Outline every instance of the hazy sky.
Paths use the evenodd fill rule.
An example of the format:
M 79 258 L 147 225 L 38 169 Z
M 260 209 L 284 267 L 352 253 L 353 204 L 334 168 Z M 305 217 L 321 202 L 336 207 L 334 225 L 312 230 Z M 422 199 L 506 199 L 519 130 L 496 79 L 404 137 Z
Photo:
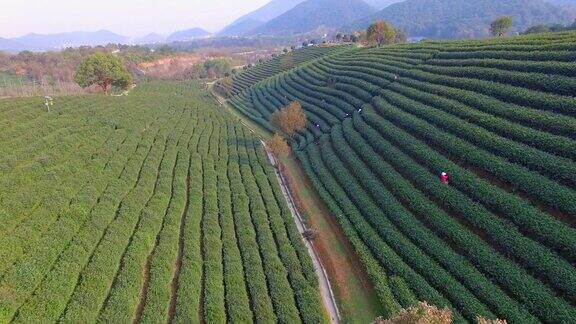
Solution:
M 253 10 L 265 4 L 271 0 L 0 0 L 0 37 L 16 37 L 30 32 L 41 33 L 49 33 L 71 31 L 91 31 L 106 29 L 128 36 L 140 36 L 151 32 L 164 33 L 169 33 L 173 31 L 195 27 L 201 27 L 211 31 L 216 31 L 240 16 Z

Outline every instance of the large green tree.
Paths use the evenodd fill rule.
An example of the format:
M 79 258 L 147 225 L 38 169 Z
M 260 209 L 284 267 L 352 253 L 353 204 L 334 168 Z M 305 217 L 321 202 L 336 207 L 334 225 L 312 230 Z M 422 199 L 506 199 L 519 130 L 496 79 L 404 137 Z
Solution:
M 210 79 L 222 77 L 231 72 L 232 68 L 232 64 L 230 59 L 222 58 L 218 58 L 216 59 L 211 59 L 204 62 L 205 77 L 212 78 Z
M 506 16 L 502 17 L 500 17 L 493 21 L 491 25 L 491 34 L 496 37 L 501 37 L 505 35 L 510 29 L 512 26 L 513 22 L 512 17 Z
M 127 89 L 132 83 L 132 77 L 126 68 L 121 58 L 113 54 L 98 52 L 86 57 L 82 62 L 78 68 L 74 79 L 81 87 L 85 88 L 96 84 L 101 87 L 107 96 L 109 89 L 110 86 L 115 86 L 120 88 Z

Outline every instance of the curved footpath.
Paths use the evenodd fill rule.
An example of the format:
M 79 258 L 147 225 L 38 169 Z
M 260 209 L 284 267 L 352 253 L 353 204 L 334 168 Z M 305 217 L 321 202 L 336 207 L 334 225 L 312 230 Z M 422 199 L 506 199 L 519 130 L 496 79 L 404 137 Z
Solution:
M 292 196 L 283 175 L 279 171 L 277 161 L 266 145 L 265 142 L 261 141 L 269 160 L 274 167 L 275 173 L 277 177 L 282 191 L 285 197 L 299 231 L 312 259 L 319 281 L 320 292 L 322 297 L 325 308 L 330 318 L 330 322 L 334 324 L 340 324 L 340 315 L 336 300 L 326 271 L 321 262 L 319 257 L 312 244 L 302 236 L 307 229 L 303 220 L 295 204 Z

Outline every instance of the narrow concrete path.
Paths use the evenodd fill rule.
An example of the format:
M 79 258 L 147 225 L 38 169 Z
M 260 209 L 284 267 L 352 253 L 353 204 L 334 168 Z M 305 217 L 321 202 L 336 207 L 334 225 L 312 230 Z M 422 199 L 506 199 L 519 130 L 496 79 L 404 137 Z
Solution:
M 296 206 L 287 184 L 283 176 L 279 171 L 277 161 L 266 145 L 265 142 L 261 141 L 269 160 L 274 167 L 275 173 L 278 179 L 282 191 L 285 197 L 299 231 L 312 259 L 319 281 L 320 291 L 325 309 L 327 310 L 331 323 L 336 324 L 340 324 L 340 315 L 336 300 L 327 273 L 320 260 L 320 259 L 313 246 L 308 240 L 303 237 L 303 234 L 307 229 L 301 215 Z

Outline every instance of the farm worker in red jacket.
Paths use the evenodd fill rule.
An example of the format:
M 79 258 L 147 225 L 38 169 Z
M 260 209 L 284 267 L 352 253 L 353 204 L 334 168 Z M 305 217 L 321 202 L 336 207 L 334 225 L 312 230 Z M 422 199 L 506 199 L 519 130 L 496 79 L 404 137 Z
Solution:
M 449 184 L 449 176 L 446 172 L 442 172 L 440 176 L 440 181 L 444 184 Z

